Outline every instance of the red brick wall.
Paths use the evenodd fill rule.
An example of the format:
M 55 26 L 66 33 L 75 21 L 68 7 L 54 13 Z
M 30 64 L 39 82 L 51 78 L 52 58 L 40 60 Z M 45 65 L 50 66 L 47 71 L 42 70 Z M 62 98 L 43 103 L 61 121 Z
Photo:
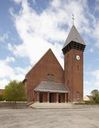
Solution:
M 41 81 L 49 79 L 48 78 L 48 74 L 53 74 L 54 76 L 54 80 L 55 82 L 59 82 L 64 83 L 64 72 L 60 64 L 59 63 L 51 50 L 48 50 L 47 52 L 35 66 L 30 70 L 26 76 L 27 82 L 26 80 L 27 93 L 27 97 L 28 101 L 35 101 L 35 98 L 33 90 Z
M 80 94 L 80 100 L 82 100 L 83 96 L 83 52 L 78 50 L 73 49 L 71 50 L 65 54 L 64 60 L 65 62 L 64 66 L 65 70 L 65 85 L 69 87 L 70 91 L 69 96 L 69 101 L 77 101 L 79 97 Z M 78 62 L 76 59 L 76 55 L 79 55 L 80 56 L 80 60 Z

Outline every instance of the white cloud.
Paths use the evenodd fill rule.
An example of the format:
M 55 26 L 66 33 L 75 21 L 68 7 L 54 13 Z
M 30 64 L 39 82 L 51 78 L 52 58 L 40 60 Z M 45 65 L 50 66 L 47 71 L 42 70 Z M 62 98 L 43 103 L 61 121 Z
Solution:
M 10 13 L 12 14 L 14 23 L 17 31 L 22 40 L 22 43 L 19 45 L 13 45 L 15 46 L 9 45 L 9 49 L 17 56 L 25 57 L 25 56 L 29 58 L 31 64 L 35 64 L 48 49 L 51 48 L 61 64 L 63 66 L 62 52 L 61 50 L 71 26 L 72 26 L 72 14 L 76 15 L 75 16 L 75 24 L 78 29 L 80 33 L 89 34 L 91 35 L 93 31 L 95 20 L 94 16 L 89 12 L 86 0 L 81 1 L 81 0 L 74 1 L 74 0 L 69 1 L 67 0 L 62 0 L 64 1 L 58 0 L 54 0 L 50 2 L 49 7 L 42 11 L 42 13 L 38 14 L 34 9 L 30 7 L 28 1 L 24 0 L 26 1 L 22 1 L 22 7 L 18 15 L 17 15 L 12 12 Z M 91 21 L 92 26 L 93 24 L 93 27 L 90 27 L 90 19 Z M 87 82 L 88 88 L 90 84 L 91 85 L 92 84 Z
M 25 74 L 27 73 L 30 68 L 29 66 L 25 68 L 24 69 L 20 67 L 16 67 L 12 68 L 9 64 L 10 62 L 14 62 L 16 60 L 12 57 L 8 57 L 4 60 L 0 60 L 0 88 L 4 88 L 10 80 L 16 80 L 21 81 L 25 78 Z
M 13 1 L 17 4 L 19 4 L 23 1 L 26 1 L 24 0 L 15 0 Z
M 24 68 L 19 67 L 15 67 L 14 71 L 15 69 L 15 75 L 14 79 L 21 81 L 24 80 L 26 73 L 30 70 L 30 66 L 27 66 L 27 67 L 23 69 Z
M 7 84 L 8 84 L 9 80 L 8 81 L 5 77 L 4 79 L 0 79 L 0 90 L 1 88 L 4 89 Z
M 96 79 L 99 83 L 99 70 L 95 70 L 90 73 L 95 77 L 95 81 Z M 99 84 L 98 85 L 99 87 Z
M 96 8 L 95 6 L 95 11 L 99 11 L 99 0 L 96 0 L 96 6 L 95 4 Z
M 14 72 L 12 68 L 4 61 L 1 61 L 0 59 L 0 78 L 4 78 L 14 74 Z
M 8 38 L 8 34 L 6 33 L 1 35 L 0 36 L 0 42 L 5 42 Z
M 44 10 L 43 11 L 41 14 L 38 14 L 34 9 L 30 7 L 28 1 L 23 1 L 21 0 L 22 4 L 22 7 L 18 15 L 14 14 L 13 15 L 12 14 L 15 25 L 17 31 L 22 40 L 22 44 L 14 46 L 10 46 L 10 47 L 15 55 L 18 56 L 27 56 L 30 60 L 31 64 L 33 64 L 38 61 L 45 52 L 50 48 L 53 50 L 58 59 L 62 65 L 63 67 L 63 61 L 61 57 L 62 52 L 61 50 L 67 36 L 68 30 L 68 29 L 65 30 L 61 27 L 67 25 L 71 26 L 72 17 L 72 13 L 76 14 L 75 15 L 76 21 L 76 26 L 79 28 L 83 28 L 81 29 L 78 30 L 83 31 L 90 32 L 89 25 L 90 24 L 88 19 L 86 17 L 85 12 L 85 8 L 87 9 L 85 0 L 83 2 L 79 0 L 77 1 L 70 1 L 52 0 L 54 1 L 50 2 L 49 7 Z M 60 41 L 60 45 L 59 43 Z
M 16 4 L 20 4 L 21 2 L 21 9 L 19 10 L 19 14 L 15 14 L 15 12 L 13 13 L 14 8 L 10 10 L 10 12 L 13 18 L 13 21 L 15 25 L 17 31 L 22 40 L 21 44 L 19 45 L 14 45 L 8 44 L 8 47 L 10 51 L 12 51 L 15 56 L 28 57 L 30 61 L 31 64 L 35 64 L 48 49 L 51 48 L 54 52 L 62 66 L 63 66 L 63 60 L 61 57 L 62 52 L 61 51 L 62 48 L 70 28 L 72 25 L 72 12 L 75 16 L 75 25 L 78 29 L 79 32 L 88 34 L 92 35 L 92 34 L 99 39 L 98 25 L 97 23 L 97 28 L 95 28 L 95 19 L 93 15 L 88 11 L 87 0 L 82 0 L 84 1 L 78 0 L 70 0 L 72 1 L 66 0 L 54 0 L 50 2 L 49 7 L 42 11 L 42 13 L 38 14 L 34 9 L 29 6 L 28 0 L 14 0 Z M 3 71 L 5 70 L 0 70 L 3 75 L 3 77 L 7 77 L 10 74 L 10 79 L 18 79 L 22 80 L 28 68 L 24 70 L 24 69 L 17 67 L 13 69 L 9 66 L 9 61 L 13 61 L 15 60 L 10 58 L 6 59 L 6 62 L 2 62 L 0 66 L 6 69 L 5 74 Z M 94 84 L 95 86 L 96 88 L 98 81 L 92 81 L 88 82 L 88 81 L 84 83 L 88 85 L 88 86 Z M 96 29 L 96 31 L 94 34 L 94 29 Z M 34 4 L 36 1 L 34 0 Z M 6 72 L 6 70 L 7 71 L 7 75 Z M 95 75 L 94 78 L 96 78 Z M 65 29 L 62 28 L 64 27 Z
M 99 28 L 98 30 L 99 26 L 99 21 L 97 21 L 93 34 L 94 37 L 96 41 L 95 44 L 96 47 L 99 48 Z
M 5 60 L 6 63 L 14 62 L 15 60 L 15 58 L 11 56 L 11 57 L 8 56 Z
M 91 48 L 89 49 L 90 53 L 93 53 L 95 51 L 93 50 L 95 49 Z
M 90 94 L 91 91 L 95 89 L 98 89 L 99 91 L 99 69 L 90 71 L 86 74 L 90 75 L 86 78 L 87 80 L 86 79 L 84 83 L 85 87 L 84 85 L 85 95 L 88 94 Z

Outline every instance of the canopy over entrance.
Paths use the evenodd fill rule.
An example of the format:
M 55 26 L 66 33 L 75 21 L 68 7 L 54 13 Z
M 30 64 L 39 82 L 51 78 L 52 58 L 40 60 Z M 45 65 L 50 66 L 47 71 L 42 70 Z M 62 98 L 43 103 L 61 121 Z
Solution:
M 52 103 L 57 102 L 61 103 L 62 102 L 68 102 L 68 89 L 66 88 L 65 87 L 63 83 L 58 83 L 51 81 L 42 81 L 34 90 L 36 95 L 36 99 L 38 99 L 35 101 L 42 102 L 48 102 Z

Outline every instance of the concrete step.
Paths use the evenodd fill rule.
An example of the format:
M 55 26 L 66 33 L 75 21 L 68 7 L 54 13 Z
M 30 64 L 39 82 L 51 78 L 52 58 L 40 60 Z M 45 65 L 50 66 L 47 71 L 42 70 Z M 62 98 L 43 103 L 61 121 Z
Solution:
M 73 108 L 74 104 L 73 106 L 73 103 L 33 103 L 33 104 L 29 106 L 32 108 Z

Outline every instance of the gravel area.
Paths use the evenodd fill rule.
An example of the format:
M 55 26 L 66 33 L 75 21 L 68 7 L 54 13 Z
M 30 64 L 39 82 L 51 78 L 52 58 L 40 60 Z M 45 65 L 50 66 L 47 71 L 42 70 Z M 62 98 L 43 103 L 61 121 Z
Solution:
M 34 109 L 30 108 L 26 109 L 0 109 L 0 128 L 99 128 L 99 106 L 88 106 L 86 107 L 82 106 L 84 107 L 75 108 L 61 109 L 63 108 L 57 109 Z

